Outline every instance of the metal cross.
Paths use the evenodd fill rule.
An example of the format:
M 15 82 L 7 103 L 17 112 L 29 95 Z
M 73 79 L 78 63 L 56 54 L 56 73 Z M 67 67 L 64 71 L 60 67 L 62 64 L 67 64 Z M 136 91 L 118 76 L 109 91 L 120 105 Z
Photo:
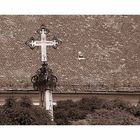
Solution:
M 53 41 L 48 41 L 47 39 L 47 35 L 49 32 L 49 31 L 43 24 L 40 29 L 37 31 L 40 35 L 40 40 L 36 40 L 32 37 L 26 42 L 26 46 L 27 45 L 32 49 L 33 49 L 37 46 L 40 46 L 41 48 L 41 61 L 43 62 L 47 62 L 47 47 L 53 47 L 55 50 L 61 42 L 54 36 L 52 40 Z

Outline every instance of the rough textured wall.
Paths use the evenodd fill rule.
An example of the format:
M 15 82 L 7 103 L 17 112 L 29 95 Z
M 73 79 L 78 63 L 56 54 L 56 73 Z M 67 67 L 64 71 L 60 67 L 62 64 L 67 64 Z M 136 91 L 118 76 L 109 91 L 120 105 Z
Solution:
M 32 35 L 36 37 L 35 32 L 40 26 L 41 24 L 45 24 L 50 31 L 49 35 L 49 39 L 55 35 L 61 39 L 63 43 L 59 47 L 56 51 L 52 48 L 49 48 L 48 53 L 48 61 L 50 66 L 53 70 L 54 74 L 58 77 L 59 83 L 76 84 L 90 84 L 94 85 L 98 88 L 105 87 L 111 89 L 115 87 L 136 87 L 140 86 L 140 16 L 0 16 L 0 88 L 25 88 L 31 86 L 30 78 L 40 66 L 40 48 L 36 48 L 32 50 L 24 44 Z M 86 59 L 84 60 L 78 60 L 78 52 L 81 51 Z

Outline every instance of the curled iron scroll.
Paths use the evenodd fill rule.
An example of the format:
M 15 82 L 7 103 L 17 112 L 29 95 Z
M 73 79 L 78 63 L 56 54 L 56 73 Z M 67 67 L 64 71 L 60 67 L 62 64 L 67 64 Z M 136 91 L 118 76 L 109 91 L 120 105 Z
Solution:
M 54 90 L 56 88 L 56 84 L 58 80 L 56 76 L 54 75 L 53 74 L 52 70 L 49 68 L 47 64 L 42 64 L 42 67 L 38 69 L 35 75 L 31 78 L 31 82 L 33 83 L 33 88 L 36 90 L 45 90 L 49 89 L 50 90 Z

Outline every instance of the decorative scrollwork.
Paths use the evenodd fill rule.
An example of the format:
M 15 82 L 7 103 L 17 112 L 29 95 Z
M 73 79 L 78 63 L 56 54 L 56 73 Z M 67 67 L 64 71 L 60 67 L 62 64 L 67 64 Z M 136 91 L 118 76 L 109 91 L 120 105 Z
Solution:
M 48 64 L 44 64 L 46 63 L 42 64 L 41 68 L 37 70 L 36 74 L 31 78 L 31 82 L 33 83 L 33 88 L 36 90 L 45 90 L 49 89 L 50 90 L 54 90 L 56 88 L 56 84 L 58 80 L 57 81 L 57 77 L 53 75 L 52 68 L 51 70 L 48 66 Z

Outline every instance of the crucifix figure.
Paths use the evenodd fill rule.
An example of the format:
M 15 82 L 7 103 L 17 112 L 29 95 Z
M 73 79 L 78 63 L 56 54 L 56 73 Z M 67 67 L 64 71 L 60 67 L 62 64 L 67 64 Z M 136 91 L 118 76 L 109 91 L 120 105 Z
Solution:
M 50 41 L 47 40 L 47 35 L 49 32 L 49 31 L 43 24 L 40 29 L 37 31 L 40 35 L 40 40 L 35 40 L 33 37 L 29 39 L 26 43 L 31 49 L 33 49 L 37 46 L 40 46 L 41 48 L 41 56 L 42 66 L 39 70 L 39 71 L 36 75 L 32 77 L 32 80 L 31 80 L 35 87 L 40 90 L 40 104 L 43 108 L 45 105 L 46 111 L 47 109 L 50 113 L 53 121 L 53 103 L 52 92 L 52 88 L 54 85 L 56 81 L 56 79 L 54 75 L 52 74 L 51 69 L 48 68 L 47 59 L 47 47 L 53 47 L 55 50 L 60 43 L 60 41 L 54 36 L 52 40 Z

